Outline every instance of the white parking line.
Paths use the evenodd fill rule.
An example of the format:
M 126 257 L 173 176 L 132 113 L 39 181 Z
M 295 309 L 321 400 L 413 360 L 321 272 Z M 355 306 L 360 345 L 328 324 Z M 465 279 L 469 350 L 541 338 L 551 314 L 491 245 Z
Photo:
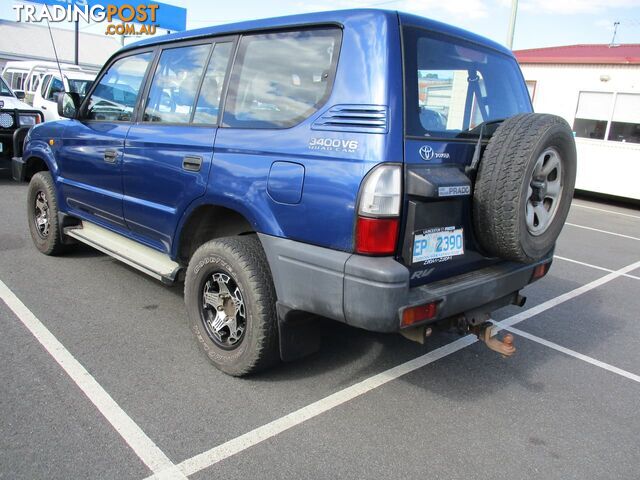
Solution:
M 595 265 L 580 261 L 556 255 L 554 255 L 554 259 L 557 259 L 568 262 L 584 266 L 602 271 L 610 272 L 614 272 L 614 270 L 607 268 Z M 634 275 L 628 274 L 624 274 L 623 276 L 631 279 L 640 280 L 640 277 Z
M 592 207 L 576 203 L 572 203 L 572 206 L 574 206 L 582 208 L 587 209 L 619 215 L 633 218 L 640 219 L 640 216 L 624 213 L 617 211 Z
M 13 292 L 0 279 L 0 297 L 26 327 L 76 384 L 107 420 L 148 468 L 156 474 L 162 474 L 157 478 L 168 479 L 182 479 L 186 478 L 160 449 L 127 414 L 91 375 L 35 316 Z
M 346 388 L 282 417 L 184 461 L 177 465 L 181 472 L 188 476 L 200 471 L 260 443 L 302 423 L 364 394 L 391 381 L 456 352 L 478 341 L 474 336 L 466 336 L 444 346 Z M 640 261 L 610 273 L 590 283 L 513 316 L 501 322 L 499 328 L 507 328 L 594 289 L 640 267 Z M 154 474 L 146 480 L 161 478 Z
M 568 222 L 565 222 L 565 225 L 569 225 L 570 226 L 584 229 L 598 232 L 611 235 L 629 239 L 633 240 L 640 241 L 640 238 L 622 234 L 608 231 L 591 227 L 576 224 Z
M 640 267 L 640 261 L 639 261 L 612 272 L 602 277 L 582 286 L 551 299 L 513 316 L 500 322 L 502 327 L 509 327 L 558 305 L 574 298 L 626 274 Z
M 586 362 L 601 368 L 617 374 L 634 381 L 640 383 L 640 376 L 585 355 L 529 333 L 513 327 L 506 327 L 502 326 L 502 329 L 509 331 L 517 335 L 548 347 Z M 501 322 L 493 321 L 496 325 L 501 326 Z

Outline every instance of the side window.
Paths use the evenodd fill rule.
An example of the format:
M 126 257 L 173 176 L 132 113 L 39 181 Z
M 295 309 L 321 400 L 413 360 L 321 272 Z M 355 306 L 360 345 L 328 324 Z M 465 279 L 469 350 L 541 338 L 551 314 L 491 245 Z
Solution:
M 193 122 L 201 124 L 216 124 L 218 121 L 222 89 L 226 73 L 231 52 L 232 42 L 226 42 L 224 43 L 216 43 L 205 76 L 201 89 L 197 104 Z
M 64 91 L 63 82 L 58 78 L 54 76 L 50 84 L 46 98 L 46 100 L 56 102 L 58 94 Z
M 315 112 L 327 100 L 331 89 L 339 52 L 340 38 L 340 30 L 335 28 L 243 36 L 241 42 L 238 57 L 234 70 L 232 87 L 226 103 L 223 121 L 225 126 L 245 128 L 286 128 L 295 125 Z
M 29 90 L 33 92 L 37 91 L 39 86 L 40 81 L 40 77 L 41 76 L 35 75 L 32 77 L 30 89 Z
M 580 92 L 579 95 L 578 105 L 574 122 L 573 129 L 577 137 L 596 139 L 604 139 L 611 110 L 613 98 L 613 93 L 601 92 Z
M 149 92 L 143 120 L 147 122 L 182 123 L 189 123 L 194 105 L 196 96 L 207 58 L 211 49 L 211 44 L 198 45 L 167 49 L 162 52 Z
M 40 93 L 43 98 L 46 98 L 46 91 L 48 87 L 49 82 L 51 78 L 51 75 L 46 75 L 43 80 L 42 83 Z
M 152 51 L 121 58 L 114 62 L 103 75 L 89 98 L 85 118 L 91 120 L 114 121 L 131 121 L 136 103 L 138 94 L 148 66 L 153 56 Z

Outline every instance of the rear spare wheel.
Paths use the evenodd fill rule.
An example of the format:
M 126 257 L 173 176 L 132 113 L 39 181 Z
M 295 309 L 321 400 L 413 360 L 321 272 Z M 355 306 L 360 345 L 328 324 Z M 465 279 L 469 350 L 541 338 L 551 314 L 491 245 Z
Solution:
M 521 262 L 533 262 L 542 258 L 553 248 L 566 219 L 573 195 L 576 172 L 576 150 L 572 131 L 565 120 L 555 115 L 529 113 L 517 115 L 506 120 L 495 131 L 481 159 L 474 188 L 473 211 L 475 234 L 488 255 Z

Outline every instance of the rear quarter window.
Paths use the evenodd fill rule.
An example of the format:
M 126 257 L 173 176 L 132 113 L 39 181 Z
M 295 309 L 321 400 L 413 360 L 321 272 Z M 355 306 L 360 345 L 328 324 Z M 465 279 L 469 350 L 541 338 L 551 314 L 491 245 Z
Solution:
M 295 125 L 307 118 L 326 102 L 331 92 L 340 47 L 341 31 L 337 28 L 327 28 L 244 36 L 241 41 L 223 119 L 223 126 L 241 128 L 287 128 Z

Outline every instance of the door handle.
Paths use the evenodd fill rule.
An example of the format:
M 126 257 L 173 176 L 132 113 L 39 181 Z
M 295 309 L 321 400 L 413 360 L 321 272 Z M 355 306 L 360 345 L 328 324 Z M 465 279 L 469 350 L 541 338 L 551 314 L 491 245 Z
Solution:
M 118 154 L 117 151 L 113 150 L 106 150 L 104 153 L 104 161 L 108 163 L 115 163 L 117 159 Z
M 45 110 L 47 109 L 46 106 L 43 105 L 39 108 L 43 108 L 41 109 Z
M 196 156 L 185 156 L 183 160 L 182 166 L 184 170 L 198 172 L 196 171 L 200 171 L 202 164 L 202 157 Z

